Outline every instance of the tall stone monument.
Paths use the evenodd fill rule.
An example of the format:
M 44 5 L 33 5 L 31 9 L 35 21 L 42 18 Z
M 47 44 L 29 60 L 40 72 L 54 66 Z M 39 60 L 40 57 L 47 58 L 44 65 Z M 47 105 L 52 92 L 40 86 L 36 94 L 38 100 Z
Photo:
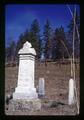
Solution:
M 19 66 L 18 77 L 18 81 L 16 89 L 15 87 L 15 92 L 13 94 L 13 100 L 12 102 L 14 106 L 12 106 L 16 108 L 17 105 L 17 109 L 19 109 L 19 105 L 20 103 L 20 108 L 23 109 L 33 109 L 37 110 L 41 108 L 41 103 L 39 99 L 38 100 L 38 95 L 36 91 L 36 89 L 34 85 L 34 81 L 35 69 L 35 57 L 36 53 L 34 48 L 32 48 L 31 42 L 30 44 L 28 41 L 25 44 L 24 42 L 23 48 L 19 50 L 18 55 L 19 53 Z

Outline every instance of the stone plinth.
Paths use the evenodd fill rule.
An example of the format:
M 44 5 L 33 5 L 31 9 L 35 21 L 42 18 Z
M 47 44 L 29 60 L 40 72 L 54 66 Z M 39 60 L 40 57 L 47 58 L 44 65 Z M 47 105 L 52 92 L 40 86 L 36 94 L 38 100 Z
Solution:
M 36 89 L 34 85 L 34 80 L 35 70 L 34 72 L 35 68 L 35 57 L 36 53 L 34 48 L 32 48 L 32 45 L 28 42 L 26 42 L 23 46 L 23 48 L 19 50 L 19 66 L 18 77 L 18 81 L 16 89 L 15 87 L 15 92 L 13 94 L 13 102 L 14 104 L 18 104 L 17 100 L 18 102 L 19 100 L 22 105 L 23 106 L 27 107 L 28 106 L 30 106 L 29 104 L 30 102 L 32 103 L 32 107 L 33 109 L 33 104 L 39 103 L 35 101 L 39 101 L 38 99 L 38 95 L 36 91 Z M 26 102 L 27 104 L 27 106 L 25 105 Z M 32 101 L 34 102 L 32 102 L 30 101 Z
M 14 100 L 10 101 L 9 109 L 10 111 L 14 111 L 18 110 L 16 111 L 21 110 L 21 111 L 24 110 L 30 110 L 28 111 L 33 110 L 40 110 L 41 108 L 41 101 L 39 99 L 25 100 L 21 100 L 17 99 L 19 100 Z

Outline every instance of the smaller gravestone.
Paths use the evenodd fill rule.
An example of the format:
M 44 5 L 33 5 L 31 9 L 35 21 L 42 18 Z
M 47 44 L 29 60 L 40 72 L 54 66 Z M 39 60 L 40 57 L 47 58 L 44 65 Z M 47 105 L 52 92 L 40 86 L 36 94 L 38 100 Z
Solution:
M 68 100 L 68 104 L 71 105 L 75 103 L 75 99 L 74 90 L 74 80 L 71 78 L 69 81 L 69 93 Z
M 39 97 L 43 97 L 45 94 L 45 83 L 44 78 L 39 78 L 39 86 L 38 93 Z

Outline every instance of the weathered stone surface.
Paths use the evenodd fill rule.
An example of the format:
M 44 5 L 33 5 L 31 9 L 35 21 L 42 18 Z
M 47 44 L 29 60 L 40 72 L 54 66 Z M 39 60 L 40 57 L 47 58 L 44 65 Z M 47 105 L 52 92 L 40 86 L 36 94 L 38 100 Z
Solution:
M 25 44 L 24 42 L 23 48 L 19 50 L 19 66 L 18 77 L 18 81 L 16 89 L 15 87 L 15 92 L 13 94 L 13 98 L 14 100 L 19 99 L 19 100 L 22 99 L 28 99 L 26 100 L 31 99 L 37 99 L 38 97 L 38 93 L 37 95 L 36 88 L 34 86 L 34 81 L 35 65 L 35 57 L 36 53 L 34 48 L 30 48 L 32 47 L 31 43 L 29 43 L 28 40 Z
M 69 81 L 69 90 L 68 103 L 70 105 L 75 103 L 75 88 L 74 84 L 75 84 L 73 79 L 71 78 Z
M 19 50 L 18 54 L 29 54 L 36 55 L 36 52 L 34 48 L 33 49 L 31 43 L 27 41 L 28 42 L 24 43 L 23 48 Z
M 23 99 L 25 100 L 11 100 L 9 106 L 9 111 L 10 111 L 13 110 L 11 111 L 22 110 L 40 110 L 41 108 L 41 101 L 39 99 L 35 99 L 27 100 Z
M 14 110 L 12 111 L 19 110 L 37 110 L 41 109 L 41 102 L 38 98 L 38 93 L 37 95 L 36 89 L 34 85 L 34 74 L 35 70 L 34 72 L 35 66 L 35 57 L 36 53 L 34 49 L 35 48 L 30 48 L 32 47 L 31 43 L 27 42 L 23 45 L 23 48 L 19 50 L 19 64 L 18 79 L 17 87 L 15 88 L 15 92 L 13 94 L 13 101 L 12 99 L 9 105 L 9 110 Z
M 38 92 L 39 96 L 44 96 L 45 94 L 45 82 L 44 78 L 39 78 L 39 89 L 38 90 L 39 94 Z

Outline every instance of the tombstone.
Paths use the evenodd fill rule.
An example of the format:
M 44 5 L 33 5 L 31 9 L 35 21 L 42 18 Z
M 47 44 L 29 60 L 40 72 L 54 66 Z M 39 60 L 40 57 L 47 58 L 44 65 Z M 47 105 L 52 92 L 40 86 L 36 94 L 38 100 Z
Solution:
M 74 88 L 74 80 L 71 78 L 69 81 L 69 93 L 68 100 L 68 104 L 71 105 L 75 103 L 75 99 Z
M 44 53 L 43 52 L 40 59 L 42 63 L 43 61 L 44 63 L 45 58 Z
M 39 78 L 39 87 L 38 91 L 39 97 L 44 97 L 45 93 L 45 83 L 44 78 Z
M 16 89 L 15 87 L 15 92 L 13 94 L 13 98 L 12 105 L 13 103 L 15 108 L 17 105 L 17 110 L 19 107 L 19 105 L 21 109 L 33 109 L 37 110 L 41 108 L 41 103 L 39 99 L 38 100 L 38 95 L 36 91 L 36 89 L 34 85 L 34 80 L 35 70 L 34 72 L 35 68 L 35 57 L 36 53 L 34 47 L 33 49 L 31 43 L 27 42 L 25 44 L 24 42 L 23 48 L 19 50 L 18 55 L 19 53 L 19 66 L 18 77 L 18 81 Z

